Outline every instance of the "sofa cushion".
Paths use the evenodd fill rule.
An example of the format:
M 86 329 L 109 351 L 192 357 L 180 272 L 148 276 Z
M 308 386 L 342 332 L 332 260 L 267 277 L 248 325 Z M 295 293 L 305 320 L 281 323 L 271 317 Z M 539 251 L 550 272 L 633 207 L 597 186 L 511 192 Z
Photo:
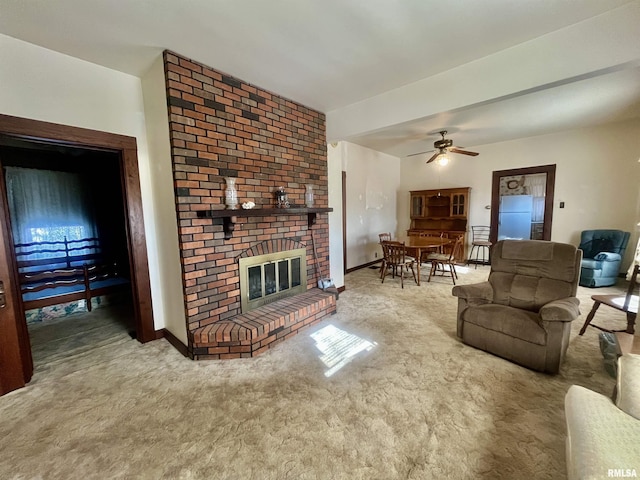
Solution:
M 545 261 L 549 261 L 553 259 L 554 244 L 550 242 L 527 242 L 514 241 L 510 242 L 505 242 L 502 251 L 502 258 L 512 260 L 522 260 Z
M 567 427 L 566 455 L 568 479 L 607 479 L 612 469 L 638 469 L 638 444 L 640 440 L 640 422 L 622 411 L 606 396 L 577 385 L 571 385 L 565 397 L 565 415 Z
M 506 335 L 540 345 L 546 345 L 546 332 L 539 322 L 539 317 L 536 313 L 503 305 L 495 304 L 486 304 L 465 310 L 463 316 L 465 321 L 484 328 L 488 330 L 497 331 Z
M 576 247 L 572 245 L 543 241 L 530 240 L 526 241 L 516 240 L 504 240 L 497 243 L 492 250 L 492 272 L 501 272 L 559 280 L 571 283 L 577 278 L 576 266 Z M 507 258 L 502 255 L 506 249 L 512 257 L 519 256 L 524 258 Z M 552 251 L 552 258 L 544 260 L 548 255 Z M 535 259 L 536 254 L 541 259 Z
M 528 310 L 532 312 L 538 312 L 541 307 L 549 302 L 571 296 L 573 286 L 569 283 L 564 281 L 551 278 L 539 277 L 502 272 L 494 272 L 490 274 L 489 280 L 493 287 L 494 295 L 493 302 L 503 305 Z
M 640 356 L 632 354 L 625 354 L 618 359 L 617 390 L 616 405 L 626 413 L 640 420 Z
M 579 247 L 583 250 L 584 258 L 594 258 L 598 253 L 605 252 L 611 252 L 617 250 L 616 246 L 611 238 L 594 238 Z

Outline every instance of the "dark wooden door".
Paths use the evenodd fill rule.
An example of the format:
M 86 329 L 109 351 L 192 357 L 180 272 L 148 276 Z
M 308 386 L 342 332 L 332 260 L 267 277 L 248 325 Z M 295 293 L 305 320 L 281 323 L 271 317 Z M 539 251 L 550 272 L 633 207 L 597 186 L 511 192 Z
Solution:
M 30 380 L 33 373 L 33 365 L 27 330 L 16 278 L 17 271 L 12 253 L 13 249 L 4 176 L 0 158 L 0 203 L 0 395 L 4 394 L 22 387 Z

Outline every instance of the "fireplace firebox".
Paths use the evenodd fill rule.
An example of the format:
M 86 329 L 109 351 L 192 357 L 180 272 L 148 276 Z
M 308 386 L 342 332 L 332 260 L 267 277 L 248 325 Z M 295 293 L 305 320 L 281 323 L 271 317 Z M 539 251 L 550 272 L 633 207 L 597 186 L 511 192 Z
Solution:
M 241 305 L 242 314 L 264 305 L 280 299 L 302 293 L 307 290 L 306 265 L 306 248 L 301 248 L 279 252 L 243 258 L 239 259 Z

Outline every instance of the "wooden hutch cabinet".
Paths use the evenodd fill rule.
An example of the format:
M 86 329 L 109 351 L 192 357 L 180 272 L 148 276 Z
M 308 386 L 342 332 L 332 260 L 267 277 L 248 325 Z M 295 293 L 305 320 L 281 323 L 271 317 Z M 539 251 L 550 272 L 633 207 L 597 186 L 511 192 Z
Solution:
M 445 189 L 410 191 L 410 213 L 411 225 L 407 233 L 409 236 L 422 234 L 437 236 L 442 235 L 449 238 L 455 239 L 460 236 L 464 237 L 463 247 L 460 253 L 456 258 L 457 263 L 466 263 L 466 237 L 470 187 Z

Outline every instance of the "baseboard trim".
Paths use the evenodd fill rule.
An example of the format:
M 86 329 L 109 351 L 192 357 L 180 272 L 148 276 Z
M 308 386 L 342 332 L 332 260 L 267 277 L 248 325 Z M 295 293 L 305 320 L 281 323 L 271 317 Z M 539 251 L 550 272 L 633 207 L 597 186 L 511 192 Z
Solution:
M 176 336 L 166 329 L 161 330 L 156 332 L 160 332 L 163 334 L 159 338 L 163 337 L 174 347 L 183 355 L 188 358 L 190 358 L 188 347 L 183 344 Z
M 345 291 L 346 289 L 344 285 L 340 287 L 338 287 L 338 292 L 341 293 Z
M 374 265 L 381 262 L 382 260 L 383 259 L 378 259 L 358 266 L 347 269 L 346 269 L 345 273 L 347 273 L 347 274 L 360 269 L 367 268 L 370 266 Z

